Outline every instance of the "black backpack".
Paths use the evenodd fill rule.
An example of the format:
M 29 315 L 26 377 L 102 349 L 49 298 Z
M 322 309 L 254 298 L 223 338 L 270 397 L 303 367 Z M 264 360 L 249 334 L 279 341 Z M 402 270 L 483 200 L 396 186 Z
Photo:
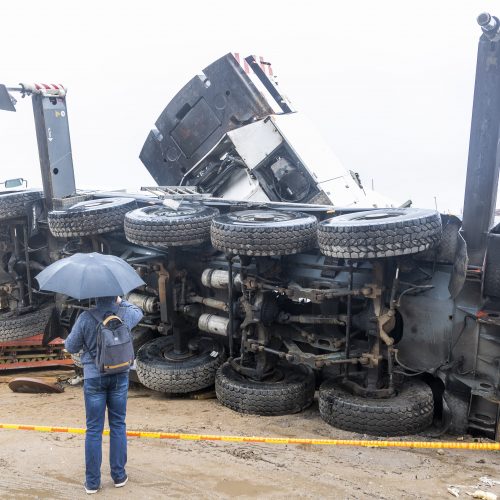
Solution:
M 97 345 L 95 363 L 100 373 L 105 374 L 114 374 L 123 372 L 128 370 L 133 363 L 134 359 L 134 353 L 131 332 L 127 325 L 116 315 L 108 313 L 104 315 L 96 311 L 90 311 L 98 322 L 97 329 Z

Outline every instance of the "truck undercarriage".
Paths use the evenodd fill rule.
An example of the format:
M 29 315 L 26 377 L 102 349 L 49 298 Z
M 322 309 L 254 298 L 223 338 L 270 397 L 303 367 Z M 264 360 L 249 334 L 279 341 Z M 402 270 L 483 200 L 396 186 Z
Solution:
M 279 89 L 265 60 L 228 53 L 183 87 L 161 114 L 141 153 L 141 158 L 159 185 L 135 194 L 76 191 L 65 105 L 65 89 L 59 86 L 27 86 L 0 89 L 0 103 L 5 110 L 14 106 L 8 91 L 32 96 L 45 191 L 29 190 L 0 192 L 0 342 L 45 332 L 46 341 L 65 334 L 80 312 L 92 305 L 37 290 L 35 275 L 52 262 L 77 252 L 96 251 L 120 256 L 135 268 L 146 284 L 127 297 L 146 313 L 135 333 L 137 376 L 144 386 L 166 393 L 189 393 L 215 385 L 218 401 L 239 412 L 270 416 L 298 412 L 310 405 L 318 388 L 321 418 L 335 427 L 375 435 L 403 435 L 421 432 L 434 422 L 442 432 L 463 433 L 470 430 L 499 440 L 500 364 L 500 318 L 499 229 L 493 223 L 499 167 L 496 157 L 500 119 L 500 69 L 485 62 L 500 53 L 497 18 L 480 18 L 483 34 L 480 40 L 463 220 L 431 210 L 398 207 L 364 188 L 358 175 L 343 168 L 299 118 Z

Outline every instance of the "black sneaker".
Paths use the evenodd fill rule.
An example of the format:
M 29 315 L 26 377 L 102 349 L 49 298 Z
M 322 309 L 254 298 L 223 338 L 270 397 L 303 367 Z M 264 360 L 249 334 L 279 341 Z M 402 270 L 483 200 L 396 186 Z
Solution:
M 125 486 L 128 481 L 128 477 L 126 474 L 125 477 L 121 480 L 115 482 L 114 485 L 117 489 L 118 488 Z

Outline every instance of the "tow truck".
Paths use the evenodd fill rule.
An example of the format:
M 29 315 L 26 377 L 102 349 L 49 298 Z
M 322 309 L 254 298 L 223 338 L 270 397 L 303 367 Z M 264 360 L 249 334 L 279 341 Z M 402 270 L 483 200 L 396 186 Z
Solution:
M 275 415 L 299 412 L 311 404 L 317 390 L 320 416 L 334 427 L 374 435 L 405 435 L 421 432 L 433 423 L 443 432 L 461 434 L 467 431 L 499 440 L 500 364 L 500 229 L 494 222 L 499 166 L 497 157 L 500 111 L 499 19 L 486 13 L 477 18 L 482 31 L 479 42 L 463 218 L 394 203 L 365 189 L 359 177 L 340 164 L 283 94 L 265 59 L 231 53 L 223 56 L 187 83 L 162 111 L 139 156 L 158 185 L 145 187 L 138 193 L 76 190 L 66 107 L 66 89 L 58 84 L 0 86 L 0 108 L 15 111 L 14 93 L 32 97 L 44 191 L 31 190 L 0 194 L 0 341 L 30 335 L 45 329 L 47 339 L 66 334 L 80 311 L 91 306 L 65 297 L 42 294 L 36 287 L 35 273 L 56 260 L 77 252 L 96 251 L 118 255 L 134 266 L 146 284 L 127 298 L 146 312 L 135 334 L 137 376 L 144 386 L 164 393 L 191 393 L 214 385 L 219 403 L 244 414 Z

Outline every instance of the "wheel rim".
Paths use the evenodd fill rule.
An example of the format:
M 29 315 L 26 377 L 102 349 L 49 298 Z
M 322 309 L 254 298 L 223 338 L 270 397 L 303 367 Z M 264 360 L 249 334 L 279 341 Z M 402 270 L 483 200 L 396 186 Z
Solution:
M 162 348 L 161 351 L 160 356 L 164 359 L 170 362 L 180 362 L 195 356 L 198 354 L 198 351 L 192 351 L 188 350 L 183 353 L 175 353 L 173 344 Z
M 259 381 L 265 384 L 273 384 L 281 382 L 285 379 L 285 375 L 284 375 L 283 371 L 278 368 L 275 368 L 261 380 Z
M 286 212 L 255 211 L 251 211 L 238 214 L 230 214 L 230 218 L 236 223 L 253 224 L 260 224 L 263 222 L 284 222 L 289 221 L 294 219 L 294 215 Z
M 377 211 L 377 213 L 370 214 L 370 213 L 357 217 L 353 217 L 352 220 L 366 221 L 370 221 L 382 219 L 389 219 L 393 218 L 398 217 L 405 214 L 402 212 L 381 212 Z
M 160 349 L 160 357 L 170 362 L 180 362 L 190 358 L 202 356 L 208 352 L 213 351 L 219 352 L 218 347 L 210 338 L 208 343 L 204 337 L 195 340 L 197 342 L 190 342 L 188 349 L 185 353 L 176 353 L 174 350 L 174 345 L 172 344 L 164 346 Z
M 82 208 L 80 209 L 90 208 L 90 209 L 114 203 L 114 200 L 102 199 L 98 199 L 100 200 L 92 200 L 84 202 L 79 206 L 74 207 L 77 208 Z
M 149 210 L 147 210 L 148 215 L 152 215 L 160 217 L 176 217 L 180 216 L 193 215 L 198 213 L 197 207 L 187 206 L 181 206 L 176 210 L 164 206 L 160 207 L 153 207 Z
M 255 378 L 243 373 L 238 370 L 238 365 L 241 366 L 241 358 L 236 358 L 230 363 L 233 370 L 237 372 L 239 375 L 248 380 L 258 382 L 264 384 L 273 384 L 281 382 L 285 379 L 285 375 L 283 371 L 279 367 L 275 367 L 261 378 Z
M 133 198 L 119 197 L 113 198 L 105 198 L 88 200 L 80 202 L 74 205 L 67 209 L 54 211 L 54 213 L 62 212 L 63 213 L 67 211 L 74 212 L 79 212 L 92 211 L 98 209 L 102 207 L 108 207 L 116 206 L 116 208 L 122 207 L 122 206 L 135 201 Z

